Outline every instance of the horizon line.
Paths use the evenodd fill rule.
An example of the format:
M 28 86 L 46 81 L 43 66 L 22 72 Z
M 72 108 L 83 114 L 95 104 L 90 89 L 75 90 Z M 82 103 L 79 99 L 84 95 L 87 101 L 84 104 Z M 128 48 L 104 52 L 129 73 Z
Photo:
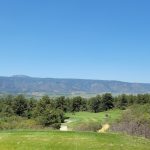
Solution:
M 0 77 L 13 77 L 24 78 L 22 77 L 26 78 L 24 77 L 29 78 L 33 78 L 48 79 L 61 79 L 68 80 L 66 79 L 71 80 L 86 80 L 101 81 L 108 81 L 112 82 L 110 81 L 114 82 L 112 81 L 117 82 L 131 83 L 138 84 L 150 84 L 149 82 L 134 82 L 117 80 L 113 79 L 114 80 L 106 79 L 99 79 L 85 78 L 80 78 L 70 77 L 72 78 L 68 77 L 62 77 L 64 78 L 58 77 L 40 77 L 36 76 L 35 78 L 35 76 L 23 75 L 14 75 L 6 76 L 8 75 L 4 76 L 1 76 L 0 74 Z

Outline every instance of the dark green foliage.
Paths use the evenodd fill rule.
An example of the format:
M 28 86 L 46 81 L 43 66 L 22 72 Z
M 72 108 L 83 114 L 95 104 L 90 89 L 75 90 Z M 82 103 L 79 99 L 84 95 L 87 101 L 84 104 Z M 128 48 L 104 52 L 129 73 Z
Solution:
M 141 95 L 143 94 L 138 94 L 137 97 L 136 101 L 138 101 L 135 103 L 141 104 L 145 104 L 150 102 L 150 95 L 149 94 L 145 94 Z
M 107 94 L 102 95 L 102 109 L 106 111 L 113 108 L 114 106 L 113 102 L 113 98 L 111 94 L 109 93 L 105 93 Z
M 0 97 L 0 111 L 1 123 L 1 127 L 9 124 L 8 121 L 6 124 L 5 120 L 11 120 L 11 118 L 20 117 L 20 118 L 34 121 L 39 125 L 48 127 L 59 128 L 61 123 L 63 123 L 65 118 L 64 113 L 67 112 L 73 112 L 75 115 L 75 112 L 84 111 L 88 111 L 98 113 L 96 112 L 106 111 L 111 109 L 115 107 L 116 108 L 125 109 L 135 104 L 139 104 L 141 105 L 146 104 L 150 104 L 150 94 L 128 95 L 125 94 L 117 96 L 113 96 L 109 93 L 105 93 L 107 94 L 100 95 L 87 99 L 80 97 L 82 96 L 78 96 L 71 98 L 62 96 L 55 98 L 51 98 L 48 96 L 44 96 L 39 100 L 37 100 L 33 98 L 27 98 L 22 95 L 12 96 L 11 95 Z
M 57 109 L 61 109 L 62 111 L 67 112 L 67 103 L 64 96 L 59 96 L 61 97 L 56 98 L 55 102 L 56 100 L 55 104 L 56 102 L 56 107 Z
M 87 100 L 84 98 L 82 98 L 81 104 L 80 111 L 87 111 Z
M 6 117 L 14 115 L 14 111 L 12 107 L 8 105 L 5 105 L 4 103 L 2 110 L 1 109 L 1 114 L 0 115 L 3 116 L 8 116 Z
M 52 100 L 47 96 L 43 96 L 42 99 L 39 100 L 36 107 L 35 106 L 34 116 L 38 121 L 41 125 L 46 126 L 50 126 L 54 124 L 55 124 L 53 127 L 56 126 L 57 123 L 57 128 L 59 123 L 59 126 L 63 121 L 64 123 L 64 115 L 63 110 L 56 108 L 55 109 L 55 104 L 53 100 Z M 61 98 L 60 100 L 62 100 Z
M 86 103 L 84 99 L 82 97 L 78 96 L 76 98 L 75 96 L 72 100 L 72 106 L 71 106 L 72 108 L 72 112 L 77 112 L 81 111 L 86 110 Z
M 34 117 L 38 116 L 42 114 L 43 114 L 43 113 L 46 109 L 47 107 L 51 108 L 55 106 L 54 105 L 51 99 L 47 96 L 43 96 L 37 103 L 34 113 Z
M 100 111 L 101 109 L 101 96 L 98 96 L 90 98 L 88 102 L 89 110 L 96 113 Z
M 123 94 L 123 95 L 118 96 L 118 107 L 121 109 L 125 109 L 128 105 L 128 100 L 127 95 Z
M 113 102 L 113 98 L 111 94 L 110 93 L 106 93 L 106 94 L 101 95 L 103 96 L 98 95 L 95 97 L 90 98 L 88 103 L 89 107 L 89 111 L 90 109 L 91 111 L 96 113 L 102 111 L 106 111 L 113 108 L 114 106 Z
M 12 103 L 12 107 L 15 114 L 21 116 L 26 116 L 26 114 L 28 107 L 27 101 L 23 95 L 17 95 L 19 96 L 15 97 L 14 101 Z
M 56 110 L 48 107 L 50 106 L 48 105 L 41 115 L 40 114 L 37 118 L 41 125 L 46 126 L 52 126 L 50 127 L 54 126 L 52 127 L 56 126 L 57 123 L 57 128 L 59 124 L 59 127 L 61 123 L 64 122 L 64 116 L 62 111 L 60 110 Z
M 10 116 L 14 115 L 14 111 L 12 105 L 12 104 L 14 97 L 10 95 L 7 96 L 0 99 L 0 113 L 1 111 L 0 115 L 3 116 Z
M 37 100 L 33 98 L 30 98 L 28 101 L 28 105 L 26 115 L 29 119 L 33 116 L 35 108 L 36 108 Z

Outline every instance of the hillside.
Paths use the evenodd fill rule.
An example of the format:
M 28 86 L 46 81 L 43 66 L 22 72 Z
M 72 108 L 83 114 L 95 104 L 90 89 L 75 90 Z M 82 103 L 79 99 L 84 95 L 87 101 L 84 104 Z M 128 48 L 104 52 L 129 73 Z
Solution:
M 125 135 L 119 134 L 113 134 L 109 133 L 105 134 L 101 134 L 89 132 L 70 132 L 50 131 L 1 131 L 0 134 L 0 149 L 3 150 L 51 150 L 88 150 L 86 149 L 93 150 L 101 150 L 99 149 L 108 150 L 149 150 L 150 145 L 150 141 L 146 139 L 142 138 L 133 137 Z
M 100 80 L 77 79 L 67 79 L 47 78 L 37 78 L 25 76 L 21 76 L 15 75 L 17 76 L 7 77 L 0 77 L 0 93 L 43 93 L 70 94 L 88 93 L 95 94 L 107 92 L 110 92 L 114 94 L 125 93 L 129 93 L 133 94 L 140 93 L 149 93 L 150 91 L 150 84 L 142 83 L 132 83 L 116 81 Z

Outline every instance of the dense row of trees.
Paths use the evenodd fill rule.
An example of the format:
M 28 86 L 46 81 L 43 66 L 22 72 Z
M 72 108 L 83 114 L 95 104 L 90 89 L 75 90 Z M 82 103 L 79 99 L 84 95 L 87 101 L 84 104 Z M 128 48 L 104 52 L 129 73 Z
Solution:
M 30 119 L 34 118 L 37 122 L 43 126 L 52 126 L 56 128 L 60 128 L 59 127 L 62 122 L 64 122 L 65 117 L 64 114 L 66 112 L 70 112 L 74 113 L 80 111 L 90 111 L 95 113 L 108 110 L 114 108 L 127 109 L 125 108 L 134 104 L 143 104 L 150 103 L 150 96 L 149 94 L 129 95 L 125 95 L 125 94 L 117 96 L 113 96 L 109 93 L 107 93 L 102 95 L 98 95 L 94 97 L 88 98 L 83 98 L 79 96 L 78 96 L 71 98 L 62 96 L 54 98 L 49 97 L 44 95 L 41 99 L 37 100 L 34 98 L 27 98 L 22 95 L 13 96 L 11 95 L 0 97 L 0 116 L 2 117 L 6 117 L 17 116 L 24 117 Z
M 1 96 L 0 103 L 0 113 L 1 117 L 8 117 L 17 116 L 24 117 L 29 119 L 34 118 L 37 122 L 43 126 L 51 126 L 55 128 L 59 128 L 60 125 L 63 121 L 64 123 L 64 113 L 62 109 L 55 107 L 57 106 L 54 102 L 52 98 L 51 100 L 48 96 L 44 96 L 39 100 L 37 100 L 33 98 L 28 99 L 21 95 L 16 96 L 16 97 L 9 95 L 10 96 L 2 97 Z

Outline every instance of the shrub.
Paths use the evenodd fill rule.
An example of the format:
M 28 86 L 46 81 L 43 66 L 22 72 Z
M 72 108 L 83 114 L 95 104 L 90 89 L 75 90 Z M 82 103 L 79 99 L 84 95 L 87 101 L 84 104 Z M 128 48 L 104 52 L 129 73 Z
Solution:
M 50 126 L 51 127 L 54 129 L 60 129 L 61 125 L 61 123 L 55 123 Z
M 59 124 L 64 122 L 64 115 L 62 111 L 60 110 L 55 110 L 50 108 L 46 108 L 43 112 L 43 113 L 38 116 L 37 119 L 40 124 L 44 126 L 48 127 L 52 126 L 57 128 L 59 126 L 57 125 L 52 125 L 55 124 Z
M 122 118 L 112 125 L 111 129 L 114 131 L 118 131 L 125 132 L 132 135 L 138 135 L 143 136 L 147 138 L 150 138 L 150 105 L 135 105 L 131 107 L 129 108 L 131 109 L 126 110 L 123 115 Z
M 40 127 L 35 120 L 25 118 L 18 116 L 13 116 L 9 117 L 4 117 L 0 119 L 0 128 L 1 130 L 12 129 L 25 129 L 38 128 Z
M 99 122 L 89 122 L 87 123 L 82 123 L 76 127 L 75 128 L 76 131 L 91 131 L 96 132 L 103 127 L 102 126 Z

